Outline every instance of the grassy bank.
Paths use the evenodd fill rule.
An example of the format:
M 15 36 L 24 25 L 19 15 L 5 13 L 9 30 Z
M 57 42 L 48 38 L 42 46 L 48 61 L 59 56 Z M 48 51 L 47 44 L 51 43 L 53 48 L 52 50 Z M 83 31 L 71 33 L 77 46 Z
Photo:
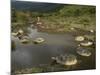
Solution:
M 96 21 L 95 12 L 96 14 L 95 10 L 95 6 L 89 6 L 73 5 L 61 5 L 64 7 L 60 8 L 62 9 L 56 8 L 55 12 L 54 10 L 47 13 L 48 12 L 44 12 L 28 11 L 21 11 L 14 9 L 12 9 L 12 30 L 15 30 L 16 26 L 17 28 L 21 28 L 24 29 L 26 26 L 26 29 L 29 25 L 30 27 L 29 23 L 36 23 L 38 15 L 41 19 L 42 24 L 43 23 L 44 28 L 39 31 L 46 31 L 44 32 L 48 31 L 65 32 L 70 31 L 70 28 L 75 27 L 75 28 L 79 28 L 85 30 L 95 30 Z M 21 23 L 17 25 L 15 25 L 13 24 L 16 23 Z M 57 10 L 58 9 L 60 10 Z

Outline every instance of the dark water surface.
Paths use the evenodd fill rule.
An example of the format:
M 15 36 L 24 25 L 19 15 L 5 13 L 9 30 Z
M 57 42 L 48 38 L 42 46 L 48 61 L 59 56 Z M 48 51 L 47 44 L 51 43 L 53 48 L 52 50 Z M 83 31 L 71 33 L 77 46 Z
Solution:
M 35 44 L 31 43 L 25 44 L 20 43 L 18 39 L 12 36 L 12 40 L 14 40 L 16 44 L 16 50 L 14 51 L 12 51 L 11 55 L 12 69 L 22 69 L 27 68 L 38 67 L 40 65 L 45 65 L 50 64 L 51 60 L 52 62 L 51 57 L 60 55 L 61 54 L 73 54 L 77 56 L 79 62 L 78 66 L 77 64 L 75 68 L 74 66 L 74 70 L 81 69 L 94 69 L 95 67 L 95 52 L 94 48 L 92 51 L 91 49 L 92 55 L 89 57 L 83 57 L 77 54 L 76 52 L 77 44 L 74 40 L 75 37 L 73 35 L 69 34 L 56 34 L 46 33 L 38 32 L 37 29 L 33 29 L 29 28 L 30 33 L 29 36 L 32 40 L 33 40 L 38 37 L 41 37 L 45 39 L 45 42 L 41 44 Z

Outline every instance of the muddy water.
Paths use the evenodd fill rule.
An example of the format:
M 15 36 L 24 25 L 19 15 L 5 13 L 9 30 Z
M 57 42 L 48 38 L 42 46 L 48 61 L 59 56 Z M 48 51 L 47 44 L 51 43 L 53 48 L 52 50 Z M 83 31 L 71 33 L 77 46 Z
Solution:
M 37 44 L 37 45 L 32 43 L 24 44 L 20 43 L 20 41 L 16 38 L 12 36 L 12 40 L 14 40 L 16 44 L 16 50 L 14 51 L 12 51 L 11 57 L 12 61 L 11 59 L 12 64 L 10 65 L 12 65 L 12 69 L 20 69 L 27 68 L 38 67 L 40 65 L 46 65 L 50 64 L 52 60 L 51 61 L 51 57 L 60 55 L 61 54 L 65 54 L 67 53 L 76 55 L 79 61 L 80 61 L 78 65 L 77 64 L 75 68 L 74 68 L 75 70 L 80 69 L 94 69 L 95 67 L 95 50 L 93 49 L 94 50 L 90 50 L 92 51 L 92 55 L 89 57 L 83 57 L 77 54 L 76 52 L 77 44 L 74 40 L 75 37 L 73 35 L 69 34 L 53 34 L 38 32 L 37 29 L 33 29 L 29 28 L 28 29 L 30 33 L 27 35 L 29 36 L 31 40 L 33 40 L 38 37 L 41 37 L 45 39 L 45 42 L 41 44 Z

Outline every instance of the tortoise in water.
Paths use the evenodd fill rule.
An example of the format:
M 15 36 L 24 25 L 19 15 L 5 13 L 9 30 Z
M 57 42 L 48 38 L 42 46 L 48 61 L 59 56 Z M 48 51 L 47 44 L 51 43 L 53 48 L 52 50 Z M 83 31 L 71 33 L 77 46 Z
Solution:
M 85 37 L 83 36 L 77 36 L 76 38 L 75 36 L 75 41 L 79 41 L 80 42 L 85 40 Z
M 23 36 L 22 40 L 21 38 L 20 41 L 21 43 L 26 44 L 30 42 L 28 41 L 30 41 L 28 36 Z
M 85 42 L 80 43 L 80 45 L 86 47 L 94 45 L 93 44 L 93 42 L 89 41 Z
M 77 49 L 77 53 L 82 56 L 86 56 L 87 57 L 91 55 L 92 53 L 89 51 L 90 50 L 82 47 L 78 47 Z
M 76 56 L 71 54 L 65 54 L 67 55 L 62 55 L 54 57 L 51 58 L 56 61 L 56 63 L 63 65 L 67 65 L 65 66 L 70 65 L 68 66 L 73 65 L 77 64 L 78 61 L 77 60 Z
M 30 41 L 27 39 L 21 39 L 20 42 L 24 44 L 28 43 Z
M 39 44 L 44 42 L 45 41 L 44 38 L 37 38 L 33 41 L 35 44 Z

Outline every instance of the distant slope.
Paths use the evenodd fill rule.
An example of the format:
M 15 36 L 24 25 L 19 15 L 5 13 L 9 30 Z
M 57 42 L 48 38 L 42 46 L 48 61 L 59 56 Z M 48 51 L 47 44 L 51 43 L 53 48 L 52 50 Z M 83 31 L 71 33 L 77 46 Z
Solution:
M 40 3 L 36 2 L 32 2 L 22 1 L 11 1 L 11 5 L 13 9 L 14 8 L 18 10 L 23 10 L 36 11 L 43 11 L 41 12 L 51 11 L 55 10 L 57 7 L 61 7 L 61 5 L 59 4 L 48 3 L 44 3 L 38 2 Z

